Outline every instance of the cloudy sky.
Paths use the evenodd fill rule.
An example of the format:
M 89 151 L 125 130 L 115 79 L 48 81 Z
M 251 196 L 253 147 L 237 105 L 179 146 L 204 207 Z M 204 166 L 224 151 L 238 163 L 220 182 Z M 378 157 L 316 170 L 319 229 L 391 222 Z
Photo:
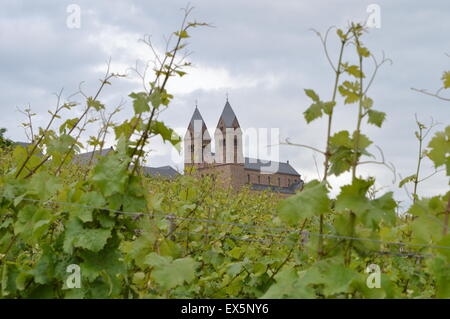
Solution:
M 450 29 L 450 2 L 445 0 L 427 1 L 380 1 L 348 0 L 344 1 L 262 0 L 242 1 L 190 0 L 194 8 L 192 19 L 210 23 L 215 27 L 195 29 L 189 42 L 190 60 L 194 66 L 185 77 L 170 83 L 169 90 L 175 97 L 169 109 L 160 116 L 168 125 L 183 131 L 193 112 L 196 102 L 210 130 L 214 129 L 225 102 L 226 94 L 243 128 L 278 128 L 282 139 L 289 137 L 291 141 L 323 148 L 325 141 L 325 119 L 307 125 L 301 114 L 310 104 L 302 90 L 312 87 L 325 101 L 331 97 L 334 75 L 325 58 L 319 39 L 310 28 L 323 32 L 330 26 L 345 27 L 349 21 L 363 21 L 368 17 L 367 6 L 374 3 L 380 6 L 381 27 L 372 29 L 364 42 L 378 58 L 384 52 L 394 63 L 382 67 L 369 93 L 374 100 L 374 107 L 387 113 L 388 117 L 382 129 L 364 124 L 363 130 L 384 152 L 387 161 L 391 161 L 403 177 L 415 172 L 417 143 L 414 137 L 415 124 L 414 113 L 426 124 L 432 118 L 442 123 L 441 128 L 449 124 L 449 104 L 413 91 L 411 87 L 434 90 L 440 87 L 441 73 L 449 68 L 447 35 Z M 165 37 L 178 28 L 182 18 L 181 8 L 187 6 L 187 1 L 105 1 L 43 1 L 1 0 L 0 23 L 0 107 L 2 112 L 0 126 L 8 129 L 8 138 L 23 141 L 27 139 L 20 124 L 24 119 L 16 108 L 30 105 L 36 114 L 34 126 L 44 126 L 48 120 L 47 110 L 55 107 L 54 93 L 64 88 L 65 98 L 77 91 L 81 81 L 86 94 L 93 95 L 105 70 L 106 61 L 112 57 L 111 71 L 128 74 L 127 78 L 114 80 L 113 85 L 102 92 L 100 99 L 112 110 L 124 98 L 123 111 L 115 120 L 129 118 L 132 107 L 127 95 L 142 88 L 136 76 L 129 68 L 152 58 L 151 50 L 138 40 L 149 33 L 157 49 L 163 49 Z M 280 146 L 279 160 L 289 161 L 307 181 L 317 177 L 312 151 L 290 146 Z M 392 172 L 383 167 L 365 165 L 359 173 L 377 177 L 377 187 L 395 191 L 399 199 L 407 200 L 405 193 L 394 185 Z M 151 166 L 171 165 L 182 169 L 181 163 L 173 159 L 171 147 L 154 139 L 149 160 Z M 344 105 L 339 101 L 333 130 L 354 129 L 356 125 L 355 105 Z M 420 185 L 420 193 L 426 195 L 440 194 L 448 189 L 447 178 L 441 173 Z M 68 7 L 75 3 L 81 10 L 81 28 L 67 27 Z M 336 43 L 333 32 L 330 37 L 330 55 L 336 61 Z M 336 187 L 347 182 L 350 177 L 346 175 L 332 181 Z M 434 171 L 427 159 L 424 164 L 424 176 Z M 316 155 L 321 173 L 322 157 Z M 74 110 L 68 117 L 75 117 L 78 111 Z

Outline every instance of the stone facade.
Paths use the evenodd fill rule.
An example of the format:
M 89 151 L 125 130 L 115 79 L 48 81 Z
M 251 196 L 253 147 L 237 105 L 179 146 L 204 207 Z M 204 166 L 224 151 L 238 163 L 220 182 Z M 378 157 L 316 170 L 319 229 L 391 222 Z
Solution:
M 184 140 L 185 173 L 191 173 L 194 166 L 197 175 L 212 174 L 217 175 L 220 181 L 226 185 L 231 185 L 233 189 L 237 190 L 244 186 L 248 186 L 255 191 L 269 190 L 277 192 L 283 197 L 291 195 L 302 188 L 303 182 L 299 173 L 288 162 L 266 162 L 256 159 L 247 158 L 243 157 L 242 132 L 238 120 L 227 99 L 223 112 L 219 119 L 214 135 L 216 149 L 215 153 L 211 152 L 211 139 L 206 125 L 197 107 L 196 108 L 190 122 Z M 268 172 L 267 167 L 275 164 L 278 170 Z

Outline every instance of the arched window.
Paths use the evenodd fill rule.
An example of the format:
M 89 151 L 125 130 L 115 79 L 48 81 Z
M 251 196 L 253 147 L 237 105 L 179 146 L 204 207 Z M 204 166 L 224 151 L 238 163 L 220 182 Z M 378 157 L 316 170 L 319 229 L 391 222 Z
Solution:
M 268 185 L 272 184 L 271 183 L 271 179 L 269 175 L 268 177 Z
M 261 184 L 260 176 L 258 176 L 258 184 Z
M 278 178 L 278 186 L 281 186 L 281 178 Z
M 248 174 L 247 177 L 247 183 L 250 183 L 250 174 Z

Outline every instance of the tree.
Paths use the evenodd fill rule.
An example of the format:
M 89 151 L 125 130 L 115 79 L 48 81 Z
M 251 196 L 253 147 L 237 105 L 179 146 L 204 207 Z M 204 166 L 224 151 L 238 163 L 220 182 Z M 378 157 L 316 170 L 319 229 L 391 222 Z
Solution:
M 7 130 L 4 128 L 0 128 L 0 148 L 4 148 L 12 145 L 13 143 L 13 142 L 5 137 L 4 138 L 4 134 Z

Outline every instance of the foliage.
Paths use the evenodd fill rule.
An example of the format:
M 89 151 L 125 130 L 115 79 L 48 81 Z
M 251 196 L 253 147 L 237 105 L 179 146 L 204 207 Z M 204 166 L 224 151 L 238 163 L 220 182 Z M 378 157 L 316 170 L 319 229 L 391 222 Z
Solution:
M 0 148 L 3 148 L 1 149 L 8 147 L 12 145 L 12 141 L 4 137 L 4 132 L 5 134 L 6 130 L 5 128 L 0 128 Z

